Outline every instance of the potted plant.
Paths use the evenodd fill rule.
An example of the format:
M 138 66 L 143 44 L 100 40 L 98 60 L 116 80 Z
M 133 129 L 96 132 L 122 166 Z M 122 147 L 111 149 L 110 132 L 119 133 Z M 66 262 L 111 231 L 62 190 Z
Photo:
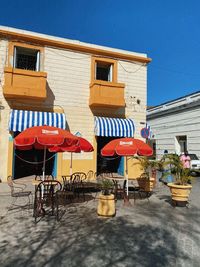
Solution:
M 155 186 L 156 182 L 156 171 L 159 166 L 159 162 L 155 160 L 151 160 L 147 157 L 141 156 L 136 158 L 139 160 L 141 167 L 144 172 L 142 174 L 137 180 L 140 188 L 147 192 L 151 192 Z
M 172 200 L 176 205 L 178 201 L 179 202 L 188 202 L 189 195 L 192 187 L 191 182 L 190 170 L 184 167 L 181 161 L 179 156 L 176 154 L 169 154 L 165 156 L 165 160 L 163 161 L 163 165 L 170 165 L 170 172 L 173 176 L 174 180 L 174 182 L 167 183 L 167 185 L 170 189 L 172 198 Z M 164 175 L 165 176 L 170 174 L 166 172 Z
M 104 179 L 101 179 L 99 183 L 101 190 L 101 192 L 99 196 L 98 201 L 97 214 L 100 216 L 111 217 L 115 216 L 116 211 L 115 206 L 115 197 L 113 193 L 112 195 L 113 183 L 111 180 L 103 178 Z

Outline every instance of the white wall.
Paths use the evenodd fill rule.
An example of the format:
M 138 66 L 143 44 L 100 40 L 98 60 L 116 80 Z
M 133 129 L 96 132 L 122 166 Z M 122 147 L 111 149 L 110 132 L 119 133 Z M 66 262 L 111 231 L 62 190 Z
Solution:
M 165 115 L 152 119 L 148 119 L 148 122 L 151 126 L 153 132 L 155 136 L 157 148 L 157 154 L 158 156 L 163 154 L 164 149 L 167 149 L 171 153 L 175 152 L 175 136 L 187 135 L 187 146 L 189 153 L 196 153 L 200 158 L 200 103 L 198 107 L 192 108 L 181 111 L 177 111 L 176 113 Z

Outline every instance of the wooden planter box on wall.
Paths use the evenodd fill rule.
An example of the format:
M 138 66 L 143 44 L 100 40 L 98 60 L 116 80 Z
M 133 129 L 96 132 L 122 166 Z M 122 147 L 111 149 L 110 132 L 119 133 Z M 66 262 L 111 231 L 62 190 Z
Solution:
M 95 81 L 90 84 L 90 97 L 89 106 L 92 107 L 98 106 L 107 107 L 125 107 L 124 91 L 125 85 L 126 84 L 120 83 L 101 81 Z
M 46 99 L 47 95 L 46 90 L 46 83 L 47 73 L 20 69 L 15 69 L 11 67 L 5 67 L 4 71 L 5 75 L 5 80 L 3 88 L 3 93 L 6 99 L 7 98 L 28 99 L 32 99 L 39 100 L 41 101 Z

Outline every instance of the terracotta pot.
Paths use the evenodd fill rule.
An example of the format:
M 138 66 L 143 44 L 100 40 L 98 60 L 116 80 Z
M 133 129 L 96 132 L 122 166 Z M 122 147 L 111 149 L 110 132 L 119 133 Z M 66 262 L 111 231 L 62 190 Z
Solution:
M 156 169 L 152 169 L 151 176 L 153 179 L 154 177 L 154 188 L 156 185 L 157 172 Z
M 141 178 L 137 179 L 139 187 L 145 191 L 147 192 L 151 192 L 155 186 L 155 178 L 151 177 L 149 179 L 143 178 Z
M 116 212 L 115 205 L 115 198 L 114 194 L 106 195 L 100 194 L 98 204 L 97 210 L 97 214 L 100 216 L 111 217 L 115 216 Z
M 179 185 L 172 183 L 168 183 L 167 185 L 170 189 L 172 197 L 172 200 L 178 201 L 182 201 L 187 202 L 189 197 L 190 192 L 192 187 L 191 185 Z

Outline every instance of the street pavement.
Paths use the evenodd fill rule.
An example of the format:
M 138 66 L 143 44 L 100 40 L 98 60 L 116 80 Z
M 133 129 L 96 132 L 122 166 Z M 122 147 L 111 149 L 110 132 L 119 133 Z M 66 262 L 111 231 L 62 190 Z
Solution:
M 172 207 L 170 199 L 170 193 L 168 187 L 158 182 L 153 194 L 149 200 L 136 197 L 136 200 L 130 198 L 131 206 L 125 206 L 122 200 L 117 201 L 117 212 L 115 217 L 111 218 L 106 218 L 98 217 L 96 212 L 97 208 L 97 199 L 82 203 L 69 205 L 66 209 L 60 221 L 57 222 L 54 216 L 45 216 L 35 225 L 32 215 L 32 210 L 22 209 L 12 209 L 8 210 L 11 199 L 9 194 L 9 190 L 6 184 L 0 183 L 0 208 L 1 212 L 0 227 L 0 267 L 21 267 L 25 266 L 30 267 L 34 266 L 85 267 L 125 267 L 155 267 L 159 266 L 166 267 L 200 267 L 200 189 L 200 176 L 193 179 L 193 186 L 190 198 L 190 203 L 189 207 Z M 34 190 L 30 182 L 25 180 L 28 189 Z

